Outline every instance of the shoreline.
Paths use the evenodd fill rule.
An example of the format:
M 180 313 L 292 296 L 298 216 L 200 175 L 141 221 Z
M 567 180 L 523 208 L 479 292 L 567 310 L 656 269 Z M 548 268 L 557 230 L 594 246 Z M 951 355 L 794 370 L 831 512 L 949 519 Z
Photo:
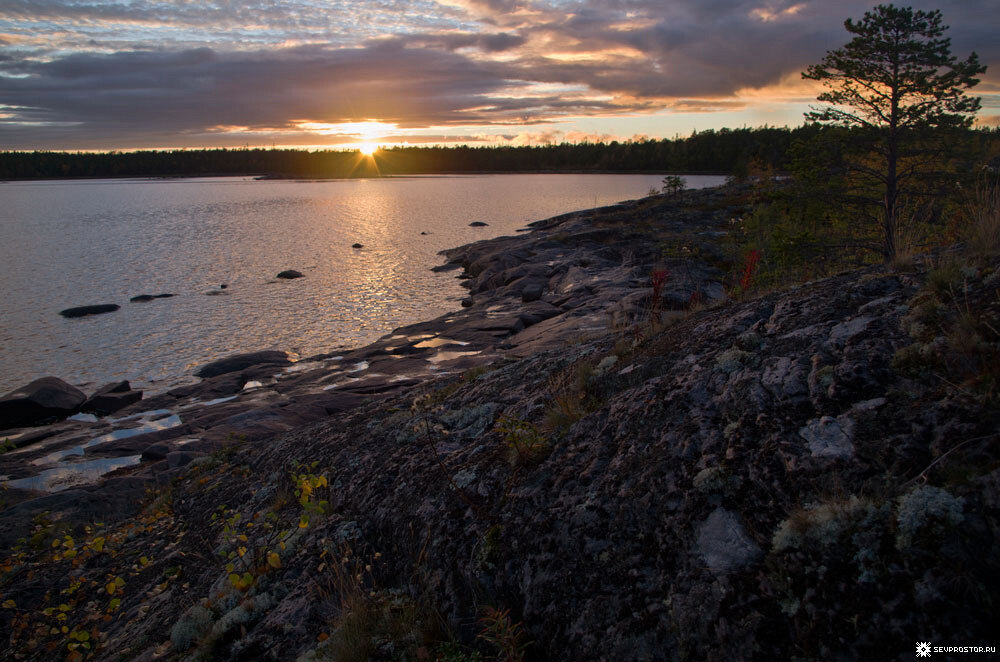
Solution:
M 9 183 L 40 182 L 62 182 L 104 180 L 126 180 L 133 179 L 143 181 L 186 179 L 226 178 L 231 177 L 249 178 L 258 181 L 283 181 L 287 180 L 316 181 L 349 181 L 371 179 L 402 179 L 412 177 L 441 177 L 499 175 L 580 174 L 609 175 L 633 175 L 728 176 L 732 173 L 721 171 L 677 171 L 655 170 L 525 170 L 517 171 L 448 171 L 356 177 L 337 177 L 321 178 L 305 175 L 290 175 L 270 173 L 234 173 L 155 175 L 140 175 L 58 177 L 14 178 L 0 179 L 0 184 Z
M 685 206 L 726 197 L 720 188 L 689 190 L 676 199 L 660 196 L 568 213 L 531 223 L 515 235 L 488 239 L 441 251 L 447 261 L 431 271 L 457 271 L 470 294 L 460 310 L 397 328 L 369 345 L 302 358 L 296 361 L 267 360 L 151 395 L 104 418 L 84 417 L 4 435 L 16 448 L 0 457 L 0 474 L 12 491 L 27 487 L 53 493 L 96 486 L 106 475 L 137 474 L 157 485 L 177 475 L 182 466 L 157 466 L 182 449 L 186 461 L 220 450 L 235 435 L 252 439 L 298 427 L 377 399 L 393 396 L 438 377 L 452 375 L 502 358 L 521 357 L 588 335 L 598 334 L 641 313 L 653 262 L 625 265 L 621 255 L 610 260 L 603 254 L 612 234 L 593 227 L 607 218 L 619 218 L 644 208 L 681 213 Z M 722 273 L 703 264 L 703 271 L 672 294 L 675 307 L 683 309 L 692 291 L 705 290 L 712 297 L 723 296 Z M 614 294 L 602 297 L 591 293 L 595 267 Z M 715 212 L 711 226 L 723 228 L 729 216 Z M 512 255 L 526 256 L 526 251 L 539 253 L 513 268 Z M 31 495 L 18 493 L 18 500 Z

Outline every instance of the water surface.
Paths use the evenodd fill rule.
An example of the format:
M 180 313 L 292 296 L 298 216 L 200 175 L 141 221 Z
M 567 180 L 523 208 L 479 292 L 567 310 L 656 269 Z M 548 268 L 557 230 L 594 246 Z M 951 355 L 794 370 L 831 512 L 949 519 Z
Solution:
M 566 212 L 641 197 L 662 178 L 654 175 L 487 175 L 308 182 L 254 180 L 246 178 L 0 182 L 0 394 L 46 374 L 89 388 L 114 379 L 130 379 L 140 387 L 160 391 L 189 378 L 194 367 L 227 354 L 273 348 L 309 355 L 367 343 L 397 327 L 454 310 L 464 293 L 454 272 L 437 274 L 428 270 L 443 261 L 437 251 L 513 232 L 530 222 Z M 113 302 L 123 307 L 116 313 L 64 320 L 57 312 L 66 307 Z M 163 293 L 176 296 L 144 303 L 129 303 L 130 296 Z M 723 178 L 689 176 L 690 188 L 719 184 Z M 273 277 L 285 268 L 301 271 L 306 277 L 282 282 Z M 468 227 L 471 221 L 487 222 L 488 227 Z M 225 294 L 207 296 L 225 283 Z

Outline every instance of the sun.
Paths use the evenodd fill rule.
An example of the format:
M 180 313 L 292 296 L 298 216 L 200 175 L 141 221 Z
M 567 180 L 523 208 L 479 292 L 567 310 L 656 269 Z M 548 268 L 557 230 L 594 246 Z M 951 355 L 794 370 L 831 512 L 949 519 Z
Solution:
M 366 156 L 372 156 L 379 148 L 378 144 L 374 143 L 362 143 L 358 148 L 361 153 Z

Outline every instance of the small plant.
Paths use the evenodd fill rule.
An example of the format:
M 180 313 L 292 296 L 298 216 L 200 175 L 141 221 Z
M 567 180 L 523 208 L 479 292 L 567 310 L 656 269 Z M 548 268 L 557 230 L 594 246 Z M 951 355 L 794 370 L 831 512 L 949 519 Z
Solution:
M 513 622 L 508 610 L 500 610 L 487 605 L 484 609 L 484 614 L 479 622 L 484 627 L 478 637 L 498 648 L 497 660 L 501 662 L 523 662 L 525 653 L 532 642 L 527 640 L 522 624 Z
M 498 422 L 496 428 L 503 436 L 508 449 L 508 458 L 511 464 L 516 467 L 522 467 L 533 466 L 541 462 L 548 455 L 550 447 L 548 442 L 534 424 L 512 417 L 504 416 Z
M 748 291 L 752 285 L 754 277 L 761 255 L 759 250 L 753 249 L 748 251 L 744 259 L 744 264 L 739 283 L 740 293 Z

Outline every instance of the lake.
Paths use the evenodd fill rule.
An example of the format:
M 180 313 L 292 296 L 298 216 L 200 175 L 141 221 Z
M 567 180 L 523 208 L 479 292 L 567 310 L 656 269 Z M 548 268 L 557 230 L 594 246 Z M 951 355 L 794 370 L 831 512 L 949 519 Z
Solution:
M 87 389 L 121 378 L 155 393 L 191 380 L 192 368 L 228 354 L 272 348 L 307 356 L 365 344 L 402 325 L 434 317 L 456 308 L 465 293 L 455 272 L 436 274 L 429 269 L 443 262 L 437 251 L 513 232 L 532 221 L 575 210 L 639 198 L 661 182 L 658 175 L 518 175 L 431 176 L 337 181 L 258 181 L 248 178 L 0 182 L 0 394 L 41 376 L 54 375 Z M 57 312 L 68 307 L 108 303 L 122 306 L 117 312 L 75 319 L 63 319 Z M 689 188 L 719 185 L 724 178 L 714 176 L 686 176 Z M 174 297 L 130 304 L 133 295 L 174 293 Z M 275 274 L 288 268 L 303 272 L 304 278 L 277 281 Z M 486 227 L 468 227 L 472 221 L 486 222 Z

